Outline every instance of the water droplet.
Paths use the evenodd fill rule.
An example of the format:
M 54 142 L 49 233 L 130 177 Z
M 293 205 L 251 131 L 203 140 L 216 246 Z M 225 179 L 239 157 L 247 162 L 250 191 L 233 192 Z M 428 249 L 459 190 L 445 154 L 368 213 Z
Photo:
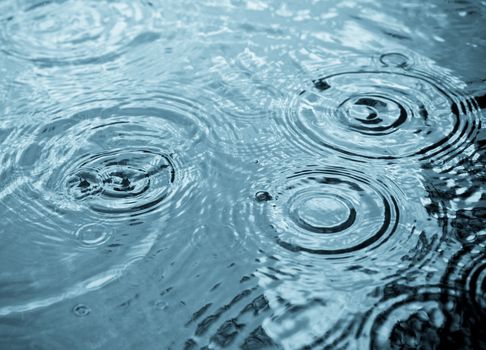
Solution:
M 318 79 L 313 81 L 315 88 L 321 91 L 324 91 L 330 88 L 332 88 L 331 87 L 327 81 L 323 79 Z M 304 92 L 305 94 L 305 91 Z
M 409 66 L 409 58 L 403 54 L 394 52 L 390 52 L 392 53 L 386 53 L 381 55 L 380 58 L 380 62 L 385 66 L 396 67 L 401 68 L 405 68 Z
M 264 191 L 260 191 L 256 193 L 255 196 L 256 201 L 261 202 L 269 201 L 273 199 L 273 198 L 269 192 Z
M 109 241 L 113 234 L 113 230 L 107 226 L 102 224 L 95 224 L 88 224 L 81 227 L 76 231 L 75 236 L 84 247 L 92 248 L 100 246 L 104 244 Z
M 91 309 L 86 305 L 82 304 L 78 304 L 74 306 L 72 310 L 75 315 L 79 317 L 85 317 L 89 315 L 91 311 Z

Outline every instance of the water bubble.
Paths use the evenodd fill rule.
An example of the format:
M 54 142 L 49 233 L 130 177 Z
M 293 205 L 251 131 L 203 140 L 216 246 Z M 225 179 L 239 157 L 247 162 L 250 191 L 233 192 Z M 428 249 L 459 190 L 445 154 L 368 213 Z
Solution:
M 395 52 L 389 52 L 391 53 L 386 53 L 381 55 L 379 59 L 381 63 L 385 66 L 395 67 L 402 68 L 406 68 L 410 66 L 410 59 L 405 55 L 401 53 Z
M 74 306 L 72 310 L 74 314 L 78 317 L 85 317 L 89 315 L 91 311 L 91 309 L 86 305 L 82 304 L 78 304 Z
M 83 247 L 94 248 L 102 245 L 109 241 L 114 233 L 108 226 L 101 224 L 88 224 L 81 227 L 75 232 L 75 236 L 79 241 Z
M 261 202 L 269 201 L 273 199 L 273 198 L 269 192 L 265 191 L 258 191 L 255 195 L 255 197 L 256 201 Z

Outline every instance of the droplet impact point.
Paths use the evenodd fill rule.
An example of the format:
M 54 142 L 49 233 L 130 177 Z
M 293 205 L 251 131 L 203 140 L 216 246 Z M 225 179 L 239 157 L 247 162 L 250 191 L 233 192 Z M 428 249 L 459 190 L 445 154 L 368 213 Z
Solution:
M 403 54 L 394 52 L 383 54 L 382 54 L 379 59 L 382 64 L 387 67 L 390 67 L 405 68 L 409 66 L 409 58 Z
M 260 191 L 255 194 L 255 198 L 257 202 L 264 202 L 272 200 L 273 198 L 269 192 L 265 191 Z
M 75 305 L 72 310 L 74 314 L 78 317 L 85 317 L 89 315 L 91 311 L 91 310 L 87 305 L 81 304 L 77 304 L 79 305 Z
M 81 245 L 85 247 L 92 248 L 100 246 L 107 242 L 111 237 L 113 235 L 113 231 L 105 225 L 93 223 L 94 224 L 88 224 L 81 227 L 76 231 L 75 236 L 79 241 Z

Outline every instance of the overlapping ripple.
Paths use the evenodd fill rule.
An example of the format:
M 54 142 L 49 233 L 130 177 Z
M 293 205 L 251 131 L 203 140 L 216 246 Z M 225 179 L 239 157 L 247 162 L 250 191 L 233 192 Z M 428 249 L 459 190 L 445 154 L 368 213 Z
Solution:
M 274 1 L 235 1 L 85 0 L 0 0 L 0 231 L 0 289 L 1 347 L 36 348 L 316 348 L 338 349 L 395 348 L 484 348 L 485 264 L 482 181 L 481 82 L 474 56 L 481 57 L 483 41 L 478 30 L 486 6 L 465 0 L 451 5 L 418 3 L 305 1 L 290 3 Z M 454 69 L 453 73 L 409 50 L 414 44 L 426 55 Z M 468 86 L 452 74 L 476 81 Z
M 161 21 L 161 13 L 157 11 L 147 2 L 99 1 L 87 1 L 56 0 L 52 1 L 37 1 L 33 3 L 21 3 L 11 4 L 12 9 L 4 13 L 0 20 L 1 29 L 0 38 L 3 53 L 45 65 L 101 63 L 110 60 L 139 45 L 157 40 L 160 36 L 159 29 Z M 163 35 L 168 38 L 167 30 L 176 33 L 167 26 Z
M 5 152 L 2 157 L 2 170 L 7 174 L 1 194 L 3 211 L 14 214 L 2 221 L 2 232 L 11 236 L 11 244 L 2 255 L 2 260 L 7 259 L 15 266 L 15 275 L 7 271 L 0 275 L 1 283 L 23 286 L 15 289 L 15 295 L 6 296 L 8 302 L 2 303 L 1 314 L 30 310 L 96 289 L 119 277 L 128 266 L 145 256 L 159 238 L 170 242 L 171 233 L 163 229 L 175 209 L 179 216 L 197 195 L 201 176 L 201 164 L 205 155 L 205 149 L 197 146 L 207 136 L 207 126 L 198 119 L 201 111 L 197 105 L 185 98 L 161 90 L 148 97 L 150 101 L 138 100 L 123 102 L 117 100 L 95 101 L 74 107 L 71 115 L 66 108 L 37 127 L 20 127 L 3 141 Z M 15 227 L 22 227 L 24 237 L 18 237 Z
M 484 347 L 484 327 L 481 326 L 485 311 L 484 292 L 484 268 L 485 264 L 484 243 L 477 246 L 464 249 L 455 254 L 449 261 L 449 267 L 442 279 L 441 283 L 434 285 L 421 285 L 413 287 L 397 284 L 385 285 L 382 290 L 383 298 L 361 316 L 357 317 L 345 327 L 341 337 L 334 336 L 339 340 L 334 343 L 329 343 L 327 338 L 319 341 L 329 346 L 377 349 L 404 348 L 438 348 L 447 347 L 474 349 Z
M 395 183 L 398 179 L 366 167 L 326 165 L 307 164 L 290 160 L 280 160 L 281 165 L 272 166 L 273 177 L 267 178 L 269 164 L 260 164 L 261 178 L 258 170 L 249 181 L 253 182 L 251 192 L 236 199 L 230 214 L 231 226 L 241 241 L 242 248 L 250 250 L 259 249 L 266 255 L 277 257 L 275 265 L 284 270 L 298 268 L 300 284 L 294 284 L 293 288 L 304 288 L 307 283 L 312 284 L 317 275 L 325 275 L 333 285 L 324 284 L 313 290 L 317 292 L 322 288 L 347 289 L 364 280 L 370 287 L 380 281 L 398 279 L 409 274 L 413 275 L 437 254 L 443 237 L 438 233 L 439 225 L 427 219 L 426 210 L 410 202 L 410 196 L 401 191 Z
M 486 244 L 482 242 L 457 252 L 449 262 L 448 268 L 443 279 L 443 284 L 456 288 L 461 291 L 461 295 L 462 307 L 470 312 L 467 321 L 475 326 L 480 324 L 486 315 L 486 300 L 485 296 L 486 282 Z M 484 330 L 479 327 L 472 327 L 472 332 L 477 332 L 476 336 L 479 341 L 484 340 Z
M 452 334 L 453 329 L 447 329 L 447 319 L 449 312 L 441 301 L 444 293 L 448 293 L 457 303 L 457 293 L 453 290 L 444 290 L 436 286 L 424 286 L 417 288 L 394 291 L 366 314 L 363 319 L 367 320 L 358 327 L 357 334 L 359 340 L 358 347 L 373 349 L 408 348 L 422 347 L 427 348 L 438 348 L 445 343 L 454 344 Z M 453 303 L 450 308 L 457 308 L 457 304 Z
M 333 62 L 311 73 L 314 77 L 306 84 L 296 91 L 288 102 L 287 111 L 282 125 L 288 137 L 310 152 L 323 151 L 336 151 L 349 158 L 358 159 L 381 159 L 390 160 L 413 157 L 423 160 L 450 159 L 468 147 L 478 132 L 480 125 L 477 106 L 474 100 L 467 97 L 453 84 L 447 75 L 440 78 L 440 71 L 432 76 L 433 69 L 421 70 L 402 53 L 392 52 L 381 55 L 377 60 L 368 60 L 361 58 L 349 59 Z
M 379 301 L 377 290 L 388 283 L 414 283 L 425 275 L 434 276 L 437 272 L 436 261 L 444 248 L 444 236 L 438 223 L 429 219 L 428 213 L 415 198 L 420 198 L 425 190 L 414 184 L 413 176 L 397 173 L 397 168 L 379 169 L 353 162 L 344 162 L 330 157 L 318 165 L 304 155 L 297 159 L 289 158 L 264 160 L 248 182 L 252 183 L 251 191 L 242 190 L 229 213 L 230 227 L 239 244 L 236 249 L 251 252 L 258 251 L 261 265 L 255 273 L 275 315 L 264 324 L 270 335 L 286 346 L 315 348 L 321 348 L 320 343 L 328 344 L 331 339 L 348 340 L 349 327 L 343 325 L 343 335 L 336 325 L 357 322 L 355 315 L 365 312 Z M 407 184 L 401 189 L 397 183 Z M 358 301 L 351 306 L 349 300 Z M 408 194 L 408 188 L 415 188 Z
M 265 57 L 261 57 L 247 47 L 233 59 L 228 61 L 225 57 L 221 56 L 214 57 L 207 72 L 203 72 L 196 82 L 204 86 L 205 98 L 205 108 L 209 110 L 214 121 L 213 126 L 213 131 L 210 135 L 215 151 L 245 161 L 252 161 L 275 151 L 284 140 L 276 130 L 275 116 L 282 114 L 282 106 L 275 101 L 280 101 L 282 94 L 274 85 L 272 78 L 278 71 L 265 61 Z
M 119 149 L 96 155 L 87 159 L 82 159 L 80 164 L 76 164 L 76 170 L 72 172 L 65 181 L 65 185 L 70 196 L 78 200 L 82 200 L 88 197 L 96 199 L 90 203 L 91 208 L 96 211 L 108 213 L 136 213 L 140 211 L 149 210 L 167 197 L 170 187 L 175 181 L 175 168 L 170 157 L 148 149 L 134 150 Z

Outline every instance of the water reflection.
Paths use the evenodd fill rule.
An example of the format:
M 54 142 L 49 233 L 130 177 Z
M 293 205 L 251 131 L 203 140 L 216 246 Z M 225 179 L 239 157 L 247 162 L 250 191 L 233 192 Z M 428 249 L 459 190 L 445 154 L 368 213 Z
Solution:
M 289 2 L 245 0 L 206 1 L 42 1 L 34 2 L 0 0 L 0 242 L 0 348 L 13 349 L 134 349 L 295 349 L 484 348 L 484 203 L 484 35 L 482 29 L 486 3 L 479 1 L 385 3 L 381 1 L 312 1 Z

